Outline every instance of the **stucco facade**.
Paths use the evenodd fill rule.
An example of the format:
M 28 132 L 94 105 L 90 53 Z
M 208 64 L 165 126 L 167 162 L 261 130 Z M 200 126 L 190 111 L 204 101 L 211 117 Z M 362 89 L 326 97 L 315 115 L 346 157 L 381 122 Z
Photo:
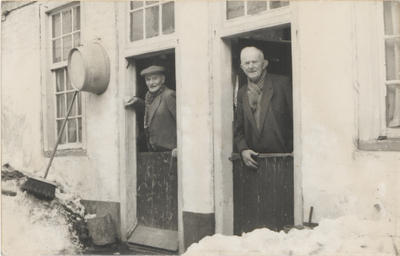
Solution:
M 232 141 L 233 101 L 234 86 L 231 63 L 234 39 L 253 31 L 268 30 L 286 27 L 291 28 L 294 124 L 295 220 L 297 224 L 307 221 L 310 207 L 314 208 L 313 222 L 317 223 L 323 218 L 334 218 L 352 213 L 361 219 L 383 220 L 393 224 L 388 233 L 398 237 L 400 228 L 399 216 L 400 212 L 399 192 L 400 152 L 399 144 L 387 152 L 378 145 L 375 149 L 363 150 L 358 142 L 374 132 L 366 134 L 375 106 L 370 99 L 374 97 L 374 87 L 382 74 L 374 44 L 375 23 L 382 22 L 376 13 L 381 1 L 307 2 L 297 0 L 282 8 L 227 22 L 225 18 L 225 5 L 223 1 L 175 2 L 175 34 L 136 42 L 129 42 L 129 20 L 127 14 L 128 4 L 124 2 L 80 2 L 82 21 L 81 45 L 89 45 L 94 39 L 104 47 L 110 62 L 110 81 L 107 91 L 101 95 L 83 93 L 85 144 L 81 155 L 62 155 L 55 158 L 48 178 L 67 184 L 70 191 L 83 199 L 119 203 L 121 210 L 121 234 L 125 233 L 135 214 L 135 150 L 133 145 L 135 129 L 134 114 L 125 112 L 122 99 L 136 90 L 135 75 L 135 60 L 167 51 L 175 53 L 178 129 L 178 169 L 179 251 L 184 252 L 185 213 L 201 215 L 214 232 L 230 235 L 233 231 L 233 206 L 232 163 L 229 159 L 233 149 Z M 16 169 L 41 174 L 47 164 L 43 114 L 46 87 L 43 76 L 45 47 L 43 43 L 45 36 L 46 8 L 58 8 L 61 4 L 38 2 L 20 4 L 2 1 L 2 164 L 8 163 Z M 367 21 L 372 12 L 375 20 Z

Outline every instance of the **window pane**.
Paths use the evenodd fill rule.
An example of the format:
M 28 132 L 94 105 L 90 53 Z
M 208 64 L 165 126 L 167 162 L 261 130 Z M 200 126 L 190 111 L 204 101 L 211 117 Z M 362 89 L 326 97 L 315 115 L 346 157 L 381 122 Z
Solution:
M 68 58 L 69 51 L 72 49 L 72 37 L 70 34 L 69 36 L 63 37 L 63 60 L 67 60 Z
M 60 62 L 61 60 L 61 39 L 56 39 L 58 40 L 54 40 L 52 44 L 53 52 L 53 63 Z
M 385 36 L 386 35 L 399 35 L 399 25 L 400 21 L 399 16 L 399 10 L 400 6 L 399 2 L 391 1 L 385 1 L 383 2 L 384 12 Z
M 52 16 L 52 38 L 53 38 L 57 37 L 61 35 L 61 26 L 60 17 L 60 13 L 59 13 Z
M 145 22 L 146 28 L 146 38 L 149 38 L 154 37 L 159 35 L 159 6 L 153 6 L 155 7 L 146 8 L 146 18 Z
M 60 133 L 62 124 L 64 120 L 57 120 L 57 137 L 59 133 Z M 64 129 L 63 133 L 60 140 L 60 144 L 65 144 L 66 142 L 66 132 L 65 130 L 67 129 Z
M 399 80 L 400 64 L 400 56 L 399 45 L 400 41 L 399 38 L 393 38 L 389 39 L 385 39 L 385 48 L 386 70 L 386 80 Z
M 76 106 L 77 106 L 76 100 L 73 105 L 70 113 L 70 117 L 76 116 L 77 115 L 76 108 L 77 110 Z M 71 103 L 73 98 L 74 92 L 70 93 L 67 93 L 67 107 L 69 107 Z M 68 112 L 68 109 L 67 110 Z
M 250 1 L 246 4 L 248 4 L 248 15 L 258 14 L 259 13 L 266 10 L 267 8 L 267 3 L 264 1 Z
M 63 35 L 71 32 L 72 30 L 72 19 L 71 10 L 67 10 L 69 11 L 63 11 L 62 14 L 63 14 L 62 18 L 62 24 L 63 30 L 62 28 L 63 34 Z
M 160 1 L 146 1 L 146 5 L 150 5 L 158 3 Z
M 57 109 L 56 114 L 57 118 L 61 118 L 65 117 L 66 110 L 65 109 L 65 93 L 56 95 L 56 101 Z
M 130 5 L 131 10 L 133 10 L 139 8 L 143 6 L 143 1 L 132 1 L 131 0 Z
M 239 17 L 244 16 L 244 1 L 227 1 L 227 19 L 233 19 Z
M 74 35 L 74 47 L 76 47 L 80 46 L 80 32 L 76 33 Z
M 78 118 L 78 142 L 82 142 L 82 118 Z
M 289 5 L 289 1 L 271 1 L 270 4 L 270 9 L 275 9 Z
M 136 11 L 130 14 L 131 23 L 130 40 L 133 41 L 139 40 L 143 39 L 143 10 L 138 10 L 140 11 Z
M 77 142 L 77 122 L 75 118 L 73 119 L 68 119 L 67 125 L 68 127 L 68 141 L 69 143 L 73 143 Z
M 68 71 L 69 70 L 65 69 L 66 73 L 66 77 L 67 83 L 66 82 L 67 86 L 67 90 L 74 90 L 74 89 L 71 84 L 71 81 L 69 77 Z
M 65 91 L 64 74 L 64 69 L 57 69 L 55 75 L 56 73 L 56 91 L 58 92 Z
M 174 2 L 170 2 L 163 5 L 162 6 L 162 30 L 163 34 L 170 34 L 174 32 Z
M 387 126 L 391 128 L 400 127 L 400 84 L 395 84 L 397 85 L 389 85 L 387 86 L 386 107 Z
M 80 30 L 81 26 L 80 13 L 80 6 L 79 6 L 75 8 L 74 9 L 74 18 L 73 22 L 74 26 L 73 29 L 74 31 L 79 30 Z

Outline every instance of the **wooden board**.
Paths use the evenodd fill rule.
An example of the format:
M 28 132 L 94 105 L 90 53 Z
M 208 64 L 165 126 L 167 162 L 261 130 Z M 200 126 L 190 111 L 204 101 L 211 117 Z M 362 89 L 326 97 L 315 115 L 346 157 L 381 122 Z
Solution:
M 178 251 L 178 232 L 171 230 L 166 230 L 154 228 L 139 225 L 135 230 L 132 235 L 128 240 L 128 246 L 136 244 L 143 245 L 156 248 L 160 248 L 171 251 Z
M 268 228 L 275 231 L 283 230 L 284 225 L 294 225 L 294 199 L 293 176 L 293 157 L 289 156 L 283 157 L 267 157 L 258 159 L 259 166 L 258 170 L 251 169 L 244 165 L 241 159 L 233 161 L 234 203 L 234 235 L 240 235 L 244 232 L 250 232 L 257 228 Z
M 137 216 L 139 225 L 168 230 L 178 230 L 177 183 L 177 167 L 176 158 L 171 158 L 171 152 L 145 152 L 137 154 Z

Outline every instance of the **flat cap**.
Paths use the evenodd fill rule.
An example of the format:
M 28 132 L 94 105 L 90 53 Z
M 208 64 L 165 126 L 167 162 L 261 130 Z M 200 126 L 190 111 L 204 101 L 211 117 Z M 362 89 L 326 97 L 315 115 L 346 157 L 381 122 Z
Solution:
M 153 65 L 141 71 L 140 75 L 143 76 L 150 74 L 162 73 L 165 72 L 165 68 L 166 67 Z

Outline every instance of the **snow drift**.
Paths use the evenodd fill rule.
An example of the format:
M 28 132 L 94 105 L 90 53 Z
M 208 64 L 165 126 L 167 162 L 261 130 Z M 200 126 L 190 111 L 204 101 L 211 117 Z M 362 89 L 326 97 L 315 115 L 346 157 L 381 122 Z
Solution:
M 225 236 L 218 234 L 203 239 L 198 243 L 192 244 L 184 255 L 289 255 L 394 255 L 398 255 L 398 248 L 395 241 L 397 241 L 393 235 L 386 233 L 389 228 L 387 223 L 367 220 L 360 220 L 354 216 L 344 216 L 335 220 L 325 219 L 321 220 L 318 227 L 311 229 L 291 229 L 287 234 L 282 231 L 278 233 L 265 228 L 263 229 L 257 229 L 251 232 L 242 234 L 242 237 L 236 236 Z

